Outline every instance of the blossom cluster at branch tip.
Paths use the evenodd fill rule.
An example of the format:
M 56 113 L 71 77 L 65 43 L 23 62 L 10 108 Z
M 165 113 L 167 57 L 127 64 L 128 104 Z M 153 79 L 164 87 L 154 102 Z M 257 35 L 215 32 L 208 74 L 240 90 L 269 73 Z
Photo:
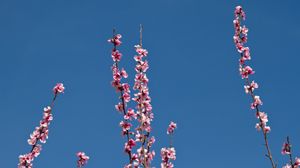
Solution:
M 78 157 L 77 163 L 77 167 L 80 167 L 78 168 L 85 166 L 90 158 L 89 159 L 89 155 L 88 157 L 84 152 L 79 152 L 77 153 L 76 154 L 77 158 Z
M 168 127 L 167 132 L 167 134 L 171 134 L 175 132 L 173 131 L 177 128 L 177 124 L 172 121 L 171 122 Z
M 246 94 L 251 93 L 255 92 L 253 91 L 258 88 L 258 84 L 256 82 L 252 81 L 250 85 L 246 85 L 244 86 L 245 92 Z
M 58 83 L 54 86 L 53 90 L 54 94 L 61 93 L 63 93 L 65 89 L 64 85 L 62 84 L 64 83 Z
M 108 42 L 114 44 L 112 45 L 118 46 L 122 44 L 121 40 L 119 40 L 123 37 L 122 36 L 121 34 L 117 34 L 112 37 L 114 38 L 108 39 Z

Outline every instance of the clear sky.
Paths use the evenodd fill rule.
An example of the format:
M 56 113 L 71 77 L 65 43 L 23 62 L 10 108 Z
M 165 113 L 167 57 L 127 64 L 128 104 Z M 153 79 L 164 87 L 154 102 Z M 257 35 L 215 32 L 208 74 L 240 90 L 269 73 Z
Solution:
M 121 167 L 126 163 L 127 157 L 123 152 L 123 141 L 118 124 L 122 118 L 114 109 L 114 105 L 117 101 L 117 95 L 110 85 L 112 61 L 110 55 L 111 45 L 107 43 L 114 26 L 123 36 L 123 45 L 120 49 L 124 55 L 121 66 L 128 70 L 131 85 L 134 77 L 134 44 L 138 43 L 140 22 L 144 25 L 144 47 L 148 49 L 150 68 L 148 72 L 150 92 L 155 115 L 153 126 L 157 141 L 154 146 L 157 154 L 153 165 L 159 168 L 160 158 L 160 148 L 168 145 L 168 138 L 165 133 L 171 119 L 179 124 L 173 141 L 178 154 L 174 165 L 179 168 L 194 167 L 225 167 L 262 168 L 271 167 L 265 156 L 262 134 L 257 132 L 254 127 L 256 122 L 254 112 L 250 110 L 250 98 L 244 94 L 243 83 L 238 73 L 238 55 L 233 43 L 233 12 L 236 5 L 243 5 L 247 15 L 246 24 L 250 30 L 248 35 L 252 58 L 251 64 L 256 72 L 253 77 L 261 86 L 257 92 L 264 102 L 262 109 L 269 114 L 270 125 L 272 129 L 270 136 L 270 144 L 275 158 L 281 167 L 288 159 L 280 155 L 281 146 L 286 136 L 290 135 L 295 155 L 300 156 L 299 98 L 300 92 L 299 85 L 300 10 L 298 1 L 260 0 L 243 1 L 199 0 L 90 0 L 86 1 L 72 0 L 25 0 L 0 0 L 0 75 L 1 79 L 0 106 L 0 127 L 1 137 L 0 168 L 12 168 L 18 166 L 18 155 L 26 153 L 31 149 L 26 140 L 41 118 L 43 107 L 49 104 L 52 97 L 52 88 L 56 82 L 63 82 L 66 87 L 65 93 L 58 98 L 53 112 L 54 119 L 51 125 L 49 138 L 40 155 L 34 162 L 35 168 L 62 168 L 75 167 L 75 152 L 83 150 L 92 158 L 86 168 L 107 167 L 115 168 Z

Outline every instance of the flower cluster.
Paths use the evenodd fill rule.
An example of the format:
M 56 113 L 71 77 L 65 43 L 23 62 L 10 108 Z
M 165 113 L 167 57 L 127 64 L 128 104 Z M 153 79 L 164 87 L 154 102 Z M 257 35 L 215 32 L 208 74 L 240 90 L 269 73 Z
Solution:
M 262 130 L 260 129 L 262 128 L 264 133 L 269 133 L 271 129 L 268 125 L 267 127 L 268 118 L 267 114 L 263 112 L 257 112 L 256 115 L 256 117 L 261 121 L 255 125 L 257 126 L 255 126 L 258 131 Z
M 259 122 L 255 126 L 258 131 L 262 130 L 264 138 L 265 144 L 268 154 L 266 155 L 272 163 L 272 168 L 276 168 L 275 162 L 274 161 L 270 150 L 268 144 L 267 134 L 270 132 L 271 128 L 267 125 L 268 119 L 268 115 L 265 113 L 260 111 L 259 106 L 263 105 L 261 98 L 258 96 L 254 94 L 254 90 L 258 88 L 258 84 L 256 82 L 252 81 L 250 83 L 249 76 L 254 74 L 254 70 L 248 65 L 245 63 L 250 60 L 251 60 L 250 48 L 245 46 L 245 42 L 246 44 L 248 39 L 247 37 L 249 29 L 245 25 L 241 25 L 242 20 L 245 20 L 246 15 L 244 11 L 241 6 L 237 6 L 235 9 L 234 14 L 235 18 L 233 21 L 233 23 L 235 31 L 233 38 L 234 43 L 237 50 L 240 54 L 239 63 L 239 70 L 241 77 L 241 78 L 245 80 L 245 84 L 244 89 L 245 89 L 245 93 L 250 95 L 253 101 L 250 106 L 251 108 L 252 109 L 256 111 L 256 116 Z
M 284 143 L 282 147 L 282 150 L 281 151 L 282 155 L 287 155 L 291 154 L 291 145 L 289 143 L 285 142 Z
M 55 87 L 53 89 L 54 94 L 61 93 L 63 93 L 65 89 L 64 85 L 62 84 L 64 83 L 57 83 Z
M 78 168 L 83 167 L 86 163 L 87 165 L 87 161 L 90 159 L 89 156 L 88 156 L 83 152 L 79 152 L 76 154 L 78 158 L 77 165 Z
M 172 162 L 169 161 L 172 160 L 176 160 L 176 152 L 174 147 L 169 147 L 171 148 L 162 148 L 161 151 L 161 155 L 162 159 L 161 168 L 173 168 L 174 166 Z
M 58 83 L 53 89 L 54 95 L 54 99 L 52 100 L 51 106 L 49 106 L 45 107 L 43 111 L 43 118 L 40 122 L 39 126 L 35 128 L 35 129 L 28 140 L 28 144 L 32 146 L 32 148 L 30 152 L 26 154 L 22 155 L 19 156 L 19 161 L 18 168 L 32 168 L 32 163 L 34 159 L 35 158 L 39 155 L 42 148 L 42 145 L 38 144 L 38 142 L 42 143 L 46 143 L 47 138 L 48 140 L 49 127 L 50 123 L 53 119 L 53 117 L 51 113 L 52 109 L 51 107 L 53 105 L 56 98 L 57 94 L 62 93 L 63 93 L 64 89 L 65 89 L 62 83 Z
M 173 122 L 172 121 L 169 125 L 168 129 L 167 130 L 167 134 L 172 134 L 177 127 L 177 124 Z

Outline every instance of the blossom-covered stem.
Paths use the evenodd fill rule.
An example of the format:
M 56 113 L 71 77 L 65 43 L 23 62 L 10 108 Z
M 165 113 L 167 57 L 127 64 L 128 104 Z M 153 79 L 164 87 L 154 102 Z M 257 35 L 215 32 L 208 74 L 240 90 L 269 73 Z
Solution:
M 121 86 L 121 90 L 119 87 L 120 92 L 120 96 L 122 108 L 121 110 L 124 116 L 126 116 L 126 104 L 124 98 L 124 90 L 123 86 Z M 120 45 L 121 43 L 118 44 L 114 41 L 110 41 L 113 43 L 113 47 L 112 52 L 116 52 L 117 50 L 117 45 Z M 118 64 L 119 60 L 117 59 L 114 60 L 114 65 L 117 71 L 121 71 L 119 70 L 119 66 Z M 130 139 L 129 130 L 126 130 L 124 134 L 126 135 L 127 140 L 127 144 L 129 143 Z M 132 164 L 133 160 L 132 159 L 131 151 L 127 151 L 129 159 L 129 163 Z M 113 36 L 111 40 L 115 39 L 117 35 L 116 36 L 116 31 L 117 30 L 113 29 Z M 125 118 L 125 122 L 128 122 L 127 118 L 126 120 Z
M 144 25 L 140 24 L 140 34 L 139 41 L 139 45 L 142 49 L 143 43 L 142 44 L 143 37 L 143 26 Z M 145 133 L 147 134 L 143 134 L 143 141 L 141 147 L 142 147 L 142 151 L 144 151 L 145 147 L 145 144 L 150 134 L 150 132 Z M 144 158 L 146 158 L 146 156 L 150 149 L 149 145 L 147 148 L 147 153 L 143 152 L 144 156 Z M 147 164 L 145 159 L 144 159 L 142 165 L 143 163 L 144 168 L 147 168 Z M 140 107 L 138 105 L 138 109 L 141 114 L 142 112 L 142 111 Z M 140 128 L 142 126 L 143 122 L 141 122 L 140 124 Z M 142 69 L 141 70 L 140 68 L 139 73 L 142 73 Z M 139 103 L 142 104 L 142 98 Z
M 292 154 L 291 144 L 290 143 L 289 136 L 287 136 L 287 143 L 289 147 L 289 152 L 288 156 L 289 154 L 290 163 L 292 167 L 293 168 L 294 168 L 294 165 L 292 157 L 293 159 Z
M 55 87 L 53 88 L 54 96 L 50 105 L 50 106 L 45 107 L 44 110 L 43 118 L 40 122 L 40 126 L 35 128 L 35 129 L 28 140 L 28 144 L 32 146 L 30 152 L 19 156 L 19 161 L 18 168 L 32 168 L 32 163 L 34 159 L 35 158 L 39 155 L 41 150 L 42 150 L 42 145 L 38 143 L 39 141 L 42 143 L 46 143 L 46 139 L 48 139 L 48 134 L 50 122 L 54 119 L 51 113 L 57 96 L 59 93 L 63 93 L 65 88 L 64 87 L 62 83 L 57 83 Z
M 137 103 L 136 110 L 137 108 L 137 116 L 139 124 L 136 130 L 136 135 L 137 141 L 141 143 L 141 147 L 137 149 L 139 163 L 143 165 L 144 168 L 149 168 L 155 154 L 155 151 L 150 151 L 151 147 L 155 141 L 154 136 L 150 137 L 150 133 L 152 129 L 151 124 L 153 117 L 152 107 L 151 103 L 151 99 L 149 95 L 149 91 L 148 84 L 149 81 L 146 75 L 146 72 L 149 67 L 147 60 L 143 60 L 148 56 L 148 51 L 141 46 L 143 46 L 142 42 L 143 38 L 142 39 L 143 28 L 140 24 L 140 33 L 139 44 L 134 46 L 137 53 L 138 54 L 133 57 L 136 62 L 135 70 L 136 72 L 135 79 L 135 83 L 133 89 L 138 92 L 133 95 L 136 96 L 132 99 Z
M 244 21 L 246 16 L 241 6 L 237 6 L 234 13 L 235 15 L 235 19 L 233 20 L 235 31 L 235 33 L 233 37 L 236 47 L 241 56 L 239 60 L 240 65 L 239 66 L 242 79 L 245 79 L 245 84 L 244 88 L 246 93 L 251 95 L 253 102 L 250 107 L 256 111 L 256 115 L 259 120 L 259 123 L 257 123 L 256 127 L 258 130 L 262 130 L 262 131 L 264 138 L 265 145 L 267 152 L 266 156 L 268 157 L 271 163 L 273 168 L 276 168 L 277 166 L 274 161 L 269 145 L 268 138 L 267 134 L 270 132 L 270 127 L 266 125 L 268 121 L 267 114 L 259 110 L 259 106 L 263 104 L 259 97 L 254 94 L 254 89 L 258 88 L 258 84 L 253 81 L 250 83 L 248 76 L 254 74 L 254 73 L 253 69 L 249 66 L 246 65 L 245 62 L 251 59 L 249 46 L 248 48 L 243 45 L 247 42 L 248 38 L 247 37 L 248 29 L 245 25 L 241 26 L 241 22 L 243 18 Z
M 84 152 L 80 152 L 76 153 L 77 158 L 78 156 L 77 164 L 77 168 L 80 168 L 85 166 L 90 158 L 91 157 L 87 156 Z
M 53 109 L 54 103 L 58 94 L 57 90 L 54 94 L 54 96 L 50 105 L 50 108 Z M 32 153 L 34 149 L 37 145 L 38 143 L 34 143 L 36 144 L 32 145 L 32 149 L 31 149 L 30 153 Z M 42 133 L 42 129 L 43 127 L 39 130 L 40 134 Z M 37 138 L 37 142 L 41 139 L 39 138 Z
M 271 163 L 273 168 L 275 168 L 278 166 L 275 163 L 274 159 L 273 159 L 271 151 L 269 146 L 268 137 L 267 131 L 265 131 L 265 130 L 262 123 L 263 123 L 261 116 L 259 114 L 260 110 L 259 109 L 259 105 L 255 106 L 256 113 L 259 118 L 259 123 L 261 124 L 259 124 L 263 134 L 265 144 L 264 142 L 264 144 L 266 148 L 268 154 L 266 154 L 266 157 L 268 157 Z M 255 96 L 253 91 L 251 90 L 250 89 L 250 94 L 252 98 L 253 101 L 255 101 Z M 250 86 L 250 82 L 248 78 L 246 78 L 245 81 L 246 81 L 246 85 Z
M 170 141 L 169 147 L 171 147 L 169 148 L 173 147 L 173 134 L 171 134 L 169 135 Z
M 170 141 L 171 140 L 169 148 L 162 148 L 161 151 L 161 157 L 162 159 L 161 168 L 173 168 L 174 166 L 174 164 L 170 161 L 172 160 L 176 160 L 176 151 L 174 147 L 172 145 L 172 135 L 174 134 L 174 130 L 177 128 L 177 124 L 173 122 L 170 122 L 169 127 L 168 125 L 167 133 L 170 137 Z

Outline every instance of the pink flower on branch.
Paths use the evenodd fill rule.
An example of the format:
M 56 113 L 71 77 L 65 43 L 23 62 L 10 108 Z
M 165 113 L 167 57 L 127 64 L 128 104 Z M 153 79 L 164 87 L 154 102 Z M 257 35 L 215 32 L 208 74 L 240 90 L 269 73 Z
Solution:
M 167 130 L 167 134 L 172 134 L 177 127 L 177 124 L 172 121 L 169 125 L 169 126 Z
M 121 34 L 117 34 L 113 36 L 114 37 L 110 39 L 107 41 L 111 43 L 115 46 L 118 46 L 122 44 L 123 43 L 119 40 L 122 38 Z
M 244 87 L 246 95 L 247 94 L 252 92 L 253 93 L 255 89 L 259 88 L 258 87 L 258 84 L 256 82 L 252 81 L 250 85 L 245 85 Z
M 65 88 L 62 83 L 57 83 L 55 87 L 54 86 L 53 91 L 55 94 L 59 93 L 63 93 L 65 89 Z
M 176 160 L 176 153 L 175 148 L 171 147 L 169 148 L 162 148 L 161 151 L 161 155 L 162 159 L 161 168 L 172 168 L 174 167 L 173 163 L 170 162 L 170 160 Z
M 281 153 L 284 155 L 288 155 L 291 154 L 291 148 L 290 144 L 289 144 L 286 142 L 285 141 L 282 147 Z
M 50 106 L 45 107 L 43 111 L 43 118 L 40 122 L 40 126 L 36 127 L 32 134 L 30 134 L 30 138 L 27 140 L 29 145 L 31 145 L 31 150 L 29 153 L 22 155 L 19 156 L 19 161 L 18 168 L 32 168 L 32 163 L 34 159 L 35 158 L 39 156 L 42 148 L 42 145 L 38 144 L 38 142 L 42 143 L 46 143 L 47 138 L 48 140 L 49 128 L 50 122 L 53 120 L 52 111 L 53 106 L 57 96 L 59 93 L 63 93 L 65 89 L 62 83 L 57 83 L 53 89 L 54 94 L 54 98 L 53 99 Z
M 77 167 L 80 168 L 86 165 L 89 159 L 90 159 L 89 156 L 88 156 L 83 152 L 79 152 L 75 155 L 78 157 L 77 163 Z

